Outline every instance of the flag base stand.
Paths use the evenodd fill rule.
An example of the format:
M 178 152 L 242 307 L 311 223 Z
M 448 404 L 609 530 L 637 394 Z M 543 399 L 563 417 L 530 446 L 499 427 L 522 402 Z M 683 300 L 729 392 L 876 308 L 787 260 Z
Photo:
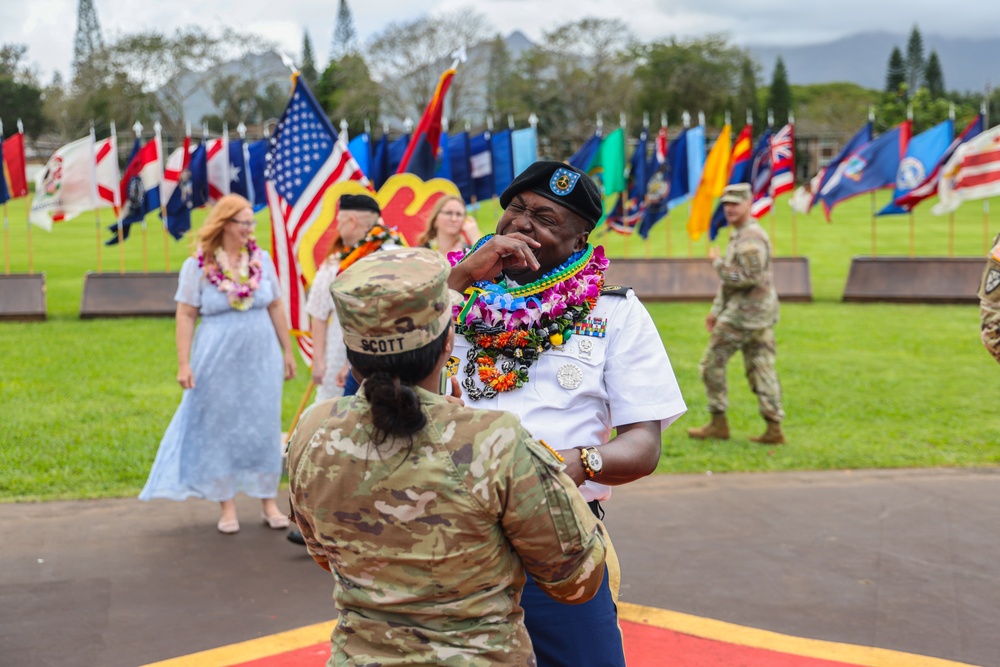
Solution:
M 0 321 L 42 321 L 47 318 L 46 309 L 46 287 L 44 274 L 8 274 L 0 276 Z
M 648 301 L 710 301 L 715 297 L 720 281 L 708 258 L 666 258 L 662 259 L 612 259 L 606 272 L 605 283 L 609 285 L 624 285 L 632 287 L 639 298 Z M 778 257 L 773 260 L 775 287 L 780 300 L 790 302 L 811 302 L 812 298 L 809 262 L 808 257 Z
M 881 257 L 855 256 L 852 261 L 843 296 L 844 302 L 885 302 L 947 304 L 979 303 L 977 293 L 986 259 L 978 257 Z
M 123 317 L 173 317 L 176 312 L 176 304 L 173 298 L 177 288 L 179 274 L 175 272 L 153 273 L 104 273 L 86 272 L 80 314 L 81 319 Z

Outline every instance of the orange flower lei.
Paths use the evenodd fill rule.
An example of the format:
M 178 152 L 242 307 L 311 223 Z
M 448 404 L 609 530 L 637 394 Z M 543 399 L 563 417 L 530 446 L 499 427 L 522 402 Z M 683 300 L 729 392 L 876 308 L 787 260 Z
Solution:
M 390 241 L 404 247 L 408 245 L 403 237 L 399 234 L 395 228 L 387 229 L 379 225 L 375 225 L 361 241 L 351 249 L 343 252 L 340 256 L 339 273 L 344 271 L 354 263 L 381 247 L 385 242 Z
M 496 357 L 490 354 L 487 350 L 500 350 L 523 349 L 532 344 L 530 332 L 522 331 L 507 331 L 492 335 L 486 334 L 477 336 L 475 340 L 476 347 L 482 351 L 476 358 L 478 377 L 483 384 L 499 392 L 505 392 L 521 386 L 526 380 L 527 372 L 521 369 L 513 368 L 505 373 L 496 368 Z

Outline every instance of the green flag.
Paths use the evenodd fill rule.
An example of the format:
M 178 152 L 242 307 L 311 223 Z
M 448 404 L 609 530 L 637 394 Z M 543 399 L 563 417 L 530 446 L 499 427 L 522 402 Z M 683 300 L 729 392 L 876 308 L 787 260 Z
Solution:
M 625 138 L 624 131 L 619 127 L 602 140 L 600 148 L 590 164 L 588 171 L 591 175 L 599 175 L 602 182 L 605 197 L 623 192 L 626 186 L 625 177 Z

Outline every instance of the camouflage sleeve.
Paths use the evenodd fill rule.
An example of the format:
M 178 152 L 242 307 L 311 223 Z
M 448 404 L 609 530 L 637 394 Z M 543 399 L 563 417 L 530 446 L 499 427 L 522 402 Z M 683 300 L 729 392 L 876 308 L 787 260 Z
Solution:
M 766 243 L 759 239 L 748 239 L 741 242 L 732 263 L 720 262 L 716 263 L 715 267 L 725 287 L 740 289 L 750 288 L 760 283 L 763 276 L 764 268 L 767 264 L 769 251 Z
M 506 492 L 505 510 L 502 519 L 503 530 L 539 587 L 554 599 L 571 604 L 584 603 L 595 595 L 603 579 L 607 540 L 603 525 L 596 519 L 572 480 L 562 472 L 562 466 L 549 449 L 532 439 L 528 433 L 521 428 L 521 436 L 515 446 Z
M 726 300 L 724 290 L 724 285 L 720 284 L 714 297 L 710 311 L 710 315 L 716 318 L 724 311 Z
M 1000 362 L 1000 236 L 998 236 L 988 258 L 987 264 L 982 275 L 980 288 L 978 293 L 981 305 L 981 340 L 988 351 Z
M 291 509 L 291 517 L 302 534 L 309 554 L 323 569 L 330 570 L 326 553 L 317 539 L 313 516 L 301 504 L 308 484 L 318 471 L 306 454 L 314 434 L 327 416 L 326 411 L 314 409 L 320 404 L 314 404 L 302 417 L 289 442 L 287 456 L 289 487 L 289 501 Z

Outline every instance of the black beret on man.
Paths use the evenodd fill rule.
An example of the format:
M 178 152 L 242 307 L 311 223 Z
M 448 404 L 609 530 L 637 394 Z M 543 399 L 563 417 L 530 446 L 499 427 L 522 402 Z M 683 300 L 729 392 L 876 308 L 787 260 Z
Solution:
M 375 199 L 370 196 L 362 194 L 354 195 L 350 194 L 341 195 L 339 202 L 339 210 L 346 210 L 373 212 L 377 214 L 381 213 L 380 208 Z
M 499 200 L 502 208 L 506 209 L 513 197 L 525 191 L 531 191 L 556 203 L 576 213 L 594 227 L 603 215 L 603 205 L 599 188 L 587 174 L 565 163 L 554 161 L 539 161 L 532 164 L 516 177 L 501 195 Z

